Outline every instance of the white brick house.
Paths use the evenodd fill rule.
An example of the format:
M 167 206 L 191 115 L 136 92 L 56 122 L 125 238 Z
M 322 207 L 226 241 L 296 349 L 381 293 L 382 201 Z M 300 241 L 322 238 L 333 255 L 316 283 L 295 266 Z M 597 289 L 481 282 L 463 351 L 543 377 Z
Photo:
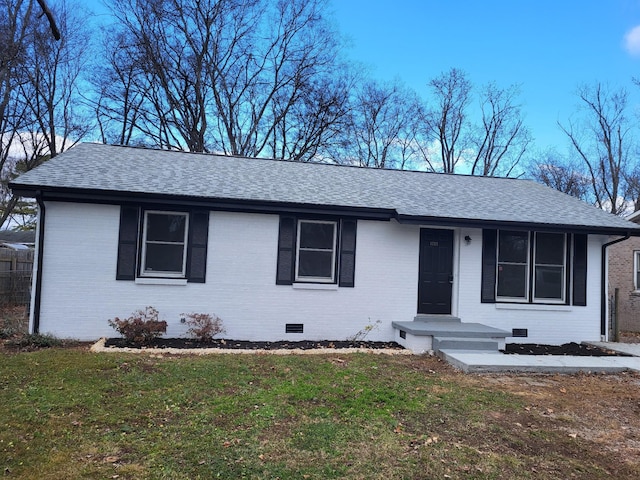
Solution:
M 640 235 L 640 227 L 531 181 L 371 169 L 174 152 L 83 143 L 12 182 L 13 193 L 37 198 L 40 208 L 37 253 L 30 330 L 86 340 L 115 335 L 106 320 L 153 305 L 168 323 L 167 337 L 184 335 L 181 313 L 213 313 L 223 319 L 227 337 L 242 340 L 300 340 L 345 339 L 379 320 L 379 327 L 370 333 L 368 340 L 397 339 L 392 322 L 411 320 L 419 314 L 461 317 L 462 322 L 477 322 L 515 334 L 508 342 L 564 343 L 570 341 L 599 340 L 607 331 L 603 294 L 602 259 L 609 236 Z

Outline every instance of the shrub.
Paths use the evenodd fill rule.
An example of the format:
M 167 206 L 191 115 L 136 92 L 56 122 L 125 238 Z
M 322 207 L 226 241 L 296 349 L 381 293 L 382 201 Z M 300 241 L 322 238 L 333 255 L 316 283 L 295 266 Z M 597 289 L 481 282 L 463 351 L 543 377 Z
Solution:
M 376 322 L 367 325 L 353 336 L 348 338 L 349 341 L 364 341 L 369 334 L 374 330 L 378 329 L 381 323 L 381 320 L 377 320 Z
M 187 323 L 190 327 L 187 331 L 188 334 L 202 342 L 208 342 L 212 340 L 215 335 L 226 332 L 219 317 L 204 313 L 191 313 L 189 314 L 182 314 L 182 316 L 187 318 Z
M 8 341 L 7 344 L 10 346 L 23 349 L 26 348 L 46 348 L 63 346 L 64 342 L 60 339 L 52 335 L 46 334 L 25 334 Z
M 155 339 L 166 333 L 167 326 L 167 322 L 158 320 L 158 311 L 154 308 L 150 306 L 142 310 L 137 310 L 130 317 L 123 319 L 117 317 L 108 321 L 109 325 L 122 335 L 126 342 L 138 345 L 148 345 Z
M 28 332 L 28 308 L 24 305 L 0 305 L 0 339 L 7 339 L 17 337 Z

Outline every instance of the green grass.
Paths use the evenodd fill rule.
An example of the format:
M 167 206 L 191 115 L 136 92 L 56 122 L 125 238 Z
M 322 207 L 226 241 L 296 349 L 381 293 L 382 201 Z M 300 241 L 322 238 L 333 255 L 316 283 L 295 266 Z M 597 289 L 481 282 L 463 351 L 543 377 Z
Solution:
M 0 354 L 0 466 L 9 478 L 81 478 L 158 479 L 263 478 L 267 479 L 390 478 L 565 478 L 577 473 L 582 478 L 604 478 L 608 475 L 605 455 L 594 455 L 597 445 L 571 440 L 550 425 L 534 432 L 516 427 L 512 417 L 526 415 L 522 398 L 491 388 L 445 368 L 432 358 L 354 354 L 284 356 L 268 355 L 220 355 L 197 357 L 154 357 L 146 355 L 92 354 L 78 349 L 51 349 L 27 353 Z M 618 470 L 618 478 L 636 470 Z

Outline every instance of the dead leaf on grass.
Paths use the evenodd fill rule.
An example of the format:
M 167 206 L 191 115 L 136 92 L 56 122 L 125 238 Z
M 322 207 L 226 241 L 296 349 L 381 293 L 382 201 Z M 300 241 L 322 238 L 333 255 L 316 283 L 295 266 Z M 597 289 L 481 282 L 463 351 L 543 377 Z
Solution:
M 120 458 L 121 457 L 115 456 L 108 456 L 103 460 L 107 463 L 113 463 L 117 462 Z

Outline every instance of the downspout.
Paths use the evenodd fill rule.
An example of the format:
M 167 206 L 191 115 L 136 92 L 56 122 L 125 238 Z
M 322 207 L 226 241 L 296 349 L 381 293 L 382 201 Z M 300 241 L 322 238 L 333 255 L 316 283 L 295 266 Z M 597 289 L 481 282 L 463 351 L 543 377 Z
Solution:
M 604 341 L 607 334 L 606 328 L 607 320 L 606 316 L 607 308 L 606 310 L 608 292 L 607 291 L 608 284 L 607 271 L 607 247 L 626 240 L 630 238 L 630 234 L 627 232 L 626 236 L 609 242 L 602 245 L 601 264 L 601 335 Z
M 35 194 L 35 198 L 39 207 L 38 243 L 38 253 L 36 270 L 35 287 L 33 317 L 33 333 L 38 335 L 40 326 L 40 318 L 41 296 L 43 259 L 45 220 L 45 215 L 46 211 L 44 202 L 42 198 L 42 193 L 39 189 Z

